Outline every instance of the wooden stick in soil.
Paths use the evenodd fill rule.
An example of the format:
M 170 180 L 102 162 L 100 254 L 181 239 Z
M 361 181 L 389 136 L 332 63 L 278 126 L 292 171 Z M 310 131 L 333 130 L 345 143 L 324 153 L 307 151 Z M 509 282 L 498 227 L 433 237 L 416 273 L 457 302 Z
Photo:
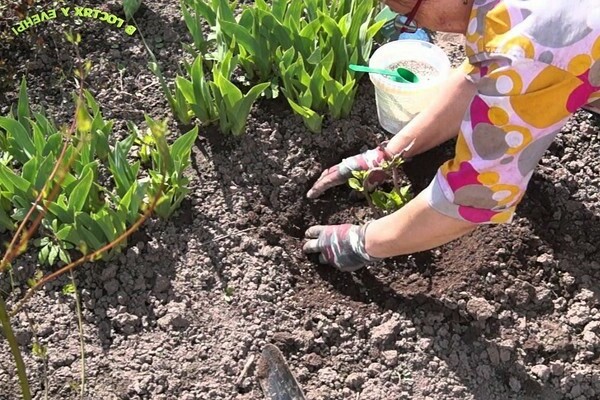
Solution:
M 80 343 L 81 365 L 81 372 L 80 395 L 80 399 L 83 400 L 85 393 L 85 374 L 86 370 L 85 355 L 85 346 L 84 341 L 83 322 L 81 304 L 79 295 L 73 272 L 71 269 L 70 274 L 71 281 L 74 289 L 74 293 L 78 323 L 78 327 Z
M 8 315 L 5 302 L 2 296 L 0 296 L 0 321 L 2 324 L 4 334 L 9 344 L 12 353 L 15 360 L 19 381 L 21 387 L 22 395 L 24 400 L 31 400 L 31 396 L 25 365 L 22 358 L 18 344 L 10 323 L 10 319 Z

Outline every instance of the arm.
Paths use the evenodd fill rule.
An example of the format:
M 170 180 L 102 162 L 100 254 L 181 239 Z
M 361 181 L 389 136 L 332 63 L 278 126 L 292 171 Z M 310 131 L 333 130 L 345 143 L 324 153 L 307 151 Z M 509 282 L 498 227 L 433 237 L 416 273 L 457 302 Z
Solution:
M 476 92 L 476 85 L 466 79 L 466 74 L 459 69 L 452 71 L 451 75 L 442 86 L 432 103 L 391 139 L 386 149 L 394 154 L 398 153 L 408 146 L 412 140 L 416 139 L 411 149 L 405 153 L 405 157 L 411 157 L 426 151 L 456 136 L 467 108 Z
M 430 207 L 422 192 L 414 199 L 397 212 L 371 222 L 367 228 L 365 236 L 365 247 L 367 254 L 374 257 L 381 258 L 408 254 L 428 250 L 449 242 L 474 230 L 478 225 L 446 216 L 436 211 Z

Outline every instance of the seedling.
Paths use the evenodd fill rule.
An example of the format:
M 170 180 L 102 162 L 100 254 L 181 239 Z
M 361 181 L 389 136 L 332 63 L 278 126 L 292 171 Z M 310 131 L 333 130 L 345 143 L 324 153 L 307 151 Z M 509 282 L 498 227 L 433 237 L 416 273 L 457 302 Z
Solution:
M 386 160 L 378 167 L 363 171 L 352 171 L 353 177 L 348 180 L 349 186 L 357 192 L 362 193 L 370 207 L 377 211 L 381 210 L 385 213 L 393 212 L 404 206 L 411 198 L 410 185 L 404 185 L 400 177 L 399 170 L 404 161 L 403 155 L 414 145 L 414 139 L 408 146 L 399 153 Z M 392 179 L 393 188 L 388 192 L 380 188 L 381 184 L 387 179 Z

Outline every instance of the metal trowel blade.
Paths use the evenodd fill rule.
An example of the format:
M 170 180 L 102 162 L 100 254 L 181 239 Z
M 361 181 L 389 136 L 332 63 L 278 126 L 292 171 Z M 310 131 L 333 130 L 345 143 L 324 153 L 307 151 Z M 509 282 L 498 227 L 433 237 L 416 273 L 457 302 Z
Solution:
M 295 378 L 291 372 L 280 350 L 275 345 L 267 344 L 263 349 L 261 356 L 258 362 L 256 374 L 263 392 L 268 400 L 306 400 L 303 392 Z

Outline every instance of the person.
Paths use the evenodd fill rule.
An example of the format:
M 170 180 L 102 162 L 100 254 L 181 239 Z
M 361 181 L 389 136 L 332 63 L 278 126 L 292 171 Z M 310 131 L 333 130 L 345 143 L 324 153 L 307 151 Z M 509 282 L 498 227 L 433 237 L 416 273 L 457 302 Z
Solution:
M 384 258 L 432 249 L 467 234 L 483 224 L 510 223 L 538 162 L 569 117 L 582 106 L 597 106 L 600 95 L 600 7 L 597 0 L 549 1 L 531 0 L 392 0 L 385 2 L 393 11 L 407 15 L 406 24 L 412 29 L 418 25 L 437 31 L 463 33 L 466 38 L 464 63 L 449 76 L 433 101 L 386 144 L 345 160 L 323 172 L 307 194 L 307 198 L 316 198 L 332 187 L 346 182 L 354 170 L 374 169 L 386 158 L 406 150 L 405 157 L 412 157 L 457 136 L 454 158 L 441 166 L 429 186 L 397 212 L 359 226 L 350 224 L 312 226 L 305 232 L 304 253 L 318 253 L 321 262 L 331 264 L 343 271 L 353 271 Z

